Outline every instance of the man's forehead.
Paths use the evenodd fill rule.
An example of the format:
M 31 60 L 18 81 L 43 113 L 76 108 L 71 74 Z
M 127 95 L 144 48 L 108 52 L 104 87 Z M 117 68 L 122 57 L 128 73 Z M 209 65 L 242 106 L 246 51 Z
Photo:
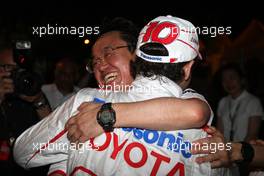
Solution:
M 125 41 L 122 40 L 120 36 L 120 33 L 116 31 L 112 31 L 114 32 L 109 32 L 104 34 L 98 39 L 97 40 L 94 45 L 93 44 L 92 51 L 93 53 L 97 52 L 101 52 L 106 48 L 113 47 L 117 45 L 118 44 L 122 44 L 124 43 L 125 45 Z

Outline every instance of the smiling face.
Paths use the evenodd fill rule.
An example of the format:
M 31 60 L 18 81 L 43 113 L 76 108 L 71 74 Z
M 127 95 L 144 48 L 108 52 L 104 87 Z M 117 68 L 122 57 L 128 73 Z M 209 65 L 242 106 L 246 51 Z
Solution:
M 97 40 L 92 49 L 93 59 L 93 68 L 95 77 L 100 87 L 106 86 L 123 85 L 129 85 L 133 82 L 133 78 L 130 71 L 130 62 L 135 59 L 135 54 L 130 52 L 125 41 L 121 39 L 119 32 L 115 31 L 106 33 Z

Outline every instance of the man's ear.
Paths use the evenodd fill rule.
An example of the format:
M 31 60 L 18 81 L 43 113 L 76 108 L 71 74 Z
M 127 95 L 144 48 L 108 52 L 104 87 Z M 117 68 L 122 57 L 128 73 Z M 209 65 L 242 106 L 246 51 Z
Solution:
M 184 80 L 186 81 L 190 79 L 191 77 L 191 70 L 194 63 L 194 60 L 189 61 L 183 68 L 184 74 Z

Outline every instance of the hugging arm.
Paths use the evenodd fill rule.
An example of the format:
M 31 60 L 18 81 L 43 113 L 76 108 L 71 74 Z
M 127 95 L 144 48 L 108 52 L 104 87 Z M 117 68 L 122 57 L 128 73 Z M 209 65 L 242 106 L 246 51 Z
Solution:
M 132 127 L 149 129 L 158 130 L 174 130 L 194 128 L 200 128 L 207 123 L 209 119 L 211 114 L 211 110 L 209 106 L 206 102 L 202 97 L 195 94 L 190 94 L 180 98 L 171 97 L 167 98 L 157 98 L 143 101 L 128 103 L 113 103 L 113 108 L 116 112 L 116 120 L 115 127 Z M 87 102 L 82 104 L 78 109 L 79 113 L 71 118 L 67 123 L 66 126 L 67 129 L 73 129 L 68 133 L 68 137 L 71 142 L 84 142 L 92 137 L 96 137 L 104 132 L 100 125 L 97 122 L 96 117 L 97 113 L 100 109 L 102 104 L 95 103 Z
M 69 146 L 69 142 L 66 136 L 67 131 L 64 129 L 64 125 L 68 119 L 72 115 L 73 109 L 73 105 L 75 100 L 75 96 L 73 96 L 49 115 L 38 123 L 28 129 L 19 136 L 16 140 L 14 147 L 14 157 L 16 162 L 21 166 L 25 168 L 28 168 L 40 166 L 66 160 L 68 156 L 67 146 Z

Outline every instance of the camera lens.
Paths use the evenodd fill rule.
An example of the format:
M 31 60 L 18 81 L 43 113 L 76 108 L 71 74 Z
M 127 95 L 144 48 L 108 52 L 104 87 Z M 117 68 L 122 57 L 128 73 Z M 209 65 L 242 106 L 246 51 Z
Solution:
M 13 72 L 13 78 L 15 89 L 15 93 L 17 94 L 21 94 L 29 96 L 31 96 L 35 95 L 40 92 L 41 86 L 40 78 L 36 73 L 30 72 L 24 69 L 19 69 Z

